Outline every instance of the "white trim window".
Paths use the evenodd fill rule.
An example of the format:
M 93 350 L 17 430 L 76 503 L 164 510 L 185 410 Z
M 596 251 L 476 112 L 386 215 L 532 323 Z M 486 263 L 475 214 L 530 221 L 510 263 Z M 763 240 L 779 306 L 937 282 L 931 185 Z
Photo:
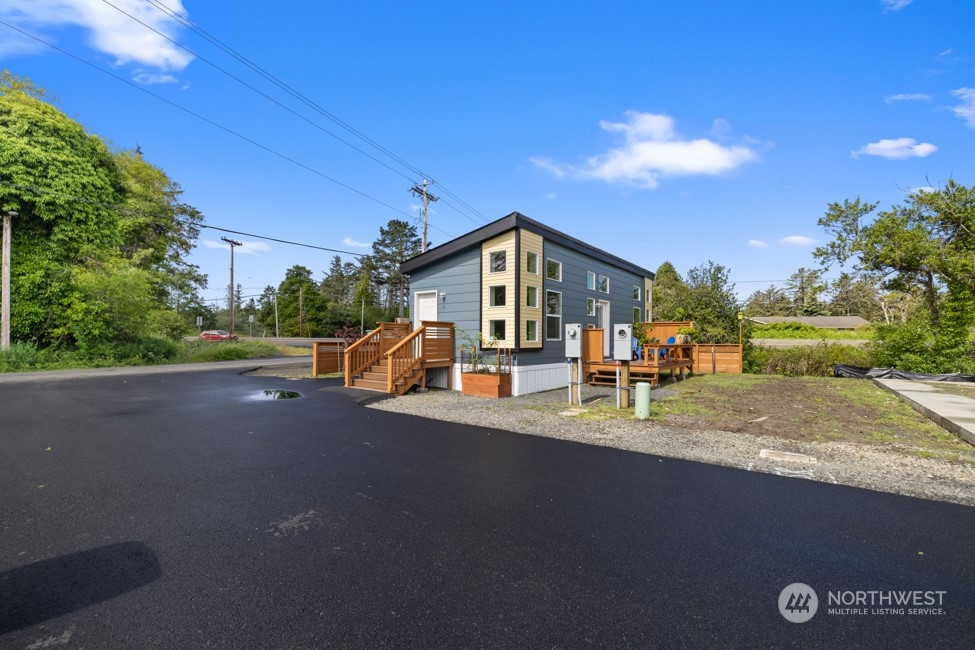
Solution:
M 546 260 L 546 277 L 550 280 L 560 282 L 562 281 L 562 262 L 548 258 Z
M 641 318 L 641 313 L 642 311 L 640 307 L 634 307 L 633 310 L 633 321 L 636 322 L 640 322 Z
M 557 341 L 562 339 L 562 293 L 555 291 L 546 291 L 546 340 Z
M 526 254 L 526 272 L 530 274 L 537 275 L 539 274 L 539 254 L 529 250 Z
M 599 292 L 604 293 L 610 293 L 609 277 L 600 275 L 598 277 L 598 288 Z
M 634 285 L 633 288 L 633 299 L 637 301 L 640 301 L 641 297 L 641 287 Z
M 538 308 L 539 304 L 538 303 L 539 288 L 535 286 L 526 286 L 526 307 L 531 308 Z
M 489 320 L 489 327 L 488 329 L 489 339 L 499 341 L 505 341 L 506 325 L 506 321 L 503 319 L 498 319 L 496 320 Z
M 491 307 L 502 307 L 506 305 L 506 285 L 489 286 L 489 297 L 490 301 L 489 303 Z
M 586 298 L 586 316 L 596 316 L 596 300 L 593 298 Z
M 587 289 L 594 291 L 596 290 L 596 273 L 589 271 L 587 271 Z
M 506 250 L 501 250 L 499 251 L 493 251 L 489 253 L 489 273 L 501 273 L 506 272 Z
M 525 342 L 536 343 L 539 341 L 538 331 L 539 321 L 537 320 L 527 320 L 525 324 Z

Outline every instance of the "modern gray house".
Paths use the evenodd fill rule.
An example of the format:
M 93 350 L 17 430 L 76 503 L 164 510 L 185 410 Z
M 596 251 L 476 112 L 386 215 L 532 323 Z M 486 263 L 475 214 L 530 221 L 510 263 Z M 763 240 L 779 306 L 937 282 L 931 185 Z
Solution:
M 400 264 L 400 271 L 409 277 L 410 312 L 414 328 L 422 321 L 449 321 L 456 324 L 458 345 L 480 333 L 482 339 L 512 350 L 512 395 L 526 394 L 567 386 L 568 376 L 564 335 L 565 323 L 603 329 L 603 356 L 611 357 L 611 325 L 651 320 L 653 273 L 516 212 L 410 259 Z M 429 372 L 428 385 L 448 387 L 447 371 L 453 373 L 449 386 L 461 387 L 461 356 L 459 352 L 453 368 Z

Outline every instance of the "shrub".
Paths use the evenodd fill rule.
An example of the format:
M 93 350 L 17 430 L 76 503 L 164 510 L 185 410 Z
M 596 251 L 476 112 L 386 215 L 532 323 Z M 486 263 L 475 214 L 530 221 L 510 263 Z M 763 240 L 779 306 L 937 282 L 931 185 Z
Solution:
M 862 366 L 873 366 L 870 351 L 861 347 L 824 342 L 816 345 L 787 348 L 773 348 L 762 346 L 756 346 L 746 354 L 745 371 L 750 373 L 792 376 L 834 376 L 834 364 Z

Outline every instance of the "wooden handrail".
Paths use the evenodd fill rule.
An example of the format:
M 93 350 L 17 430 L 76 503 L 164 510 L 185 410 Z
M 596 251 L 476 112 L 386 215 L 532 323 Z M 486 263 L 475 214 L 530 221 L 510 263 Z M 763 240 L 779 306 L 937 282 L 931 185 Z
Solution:
M 387 360 L 387 392 L 393 392 L 394 387 L 400 380 L 417 369 L 417 364 L 423 362 L 422 346 L 423 336 L 426 330 L 425 326 L 421 325 L 389 350 L 383 355 Z
M 352 378 L 375 363 L 379 358 L 384 323 L 380 323 L 378 328 L 346 348 L 345 353 L 345 387 L 352 386 Z M 365 349 L 368 344 L 375 345 L 375 351 Z

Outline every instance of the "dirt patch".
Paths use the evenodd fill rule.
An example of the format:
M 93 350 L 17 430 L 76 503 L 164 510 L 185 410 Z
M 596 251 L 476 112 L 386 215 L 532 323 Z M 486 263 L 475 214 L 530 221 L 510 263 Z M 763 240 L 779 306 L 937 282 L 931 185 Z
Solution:
M 687 429 L 713 429 L 806 442 L 836 441 L 878 445 L 892 443 L 975 458 L 975 448 L 931 422 L 892 394 L 865 380 L 818 378 L 801 378 L 745 375 L 741 376 L 701 375 L 674 387 L 676 394 L 673 398 L 660 400 L 658 412 L 662 424 Z

